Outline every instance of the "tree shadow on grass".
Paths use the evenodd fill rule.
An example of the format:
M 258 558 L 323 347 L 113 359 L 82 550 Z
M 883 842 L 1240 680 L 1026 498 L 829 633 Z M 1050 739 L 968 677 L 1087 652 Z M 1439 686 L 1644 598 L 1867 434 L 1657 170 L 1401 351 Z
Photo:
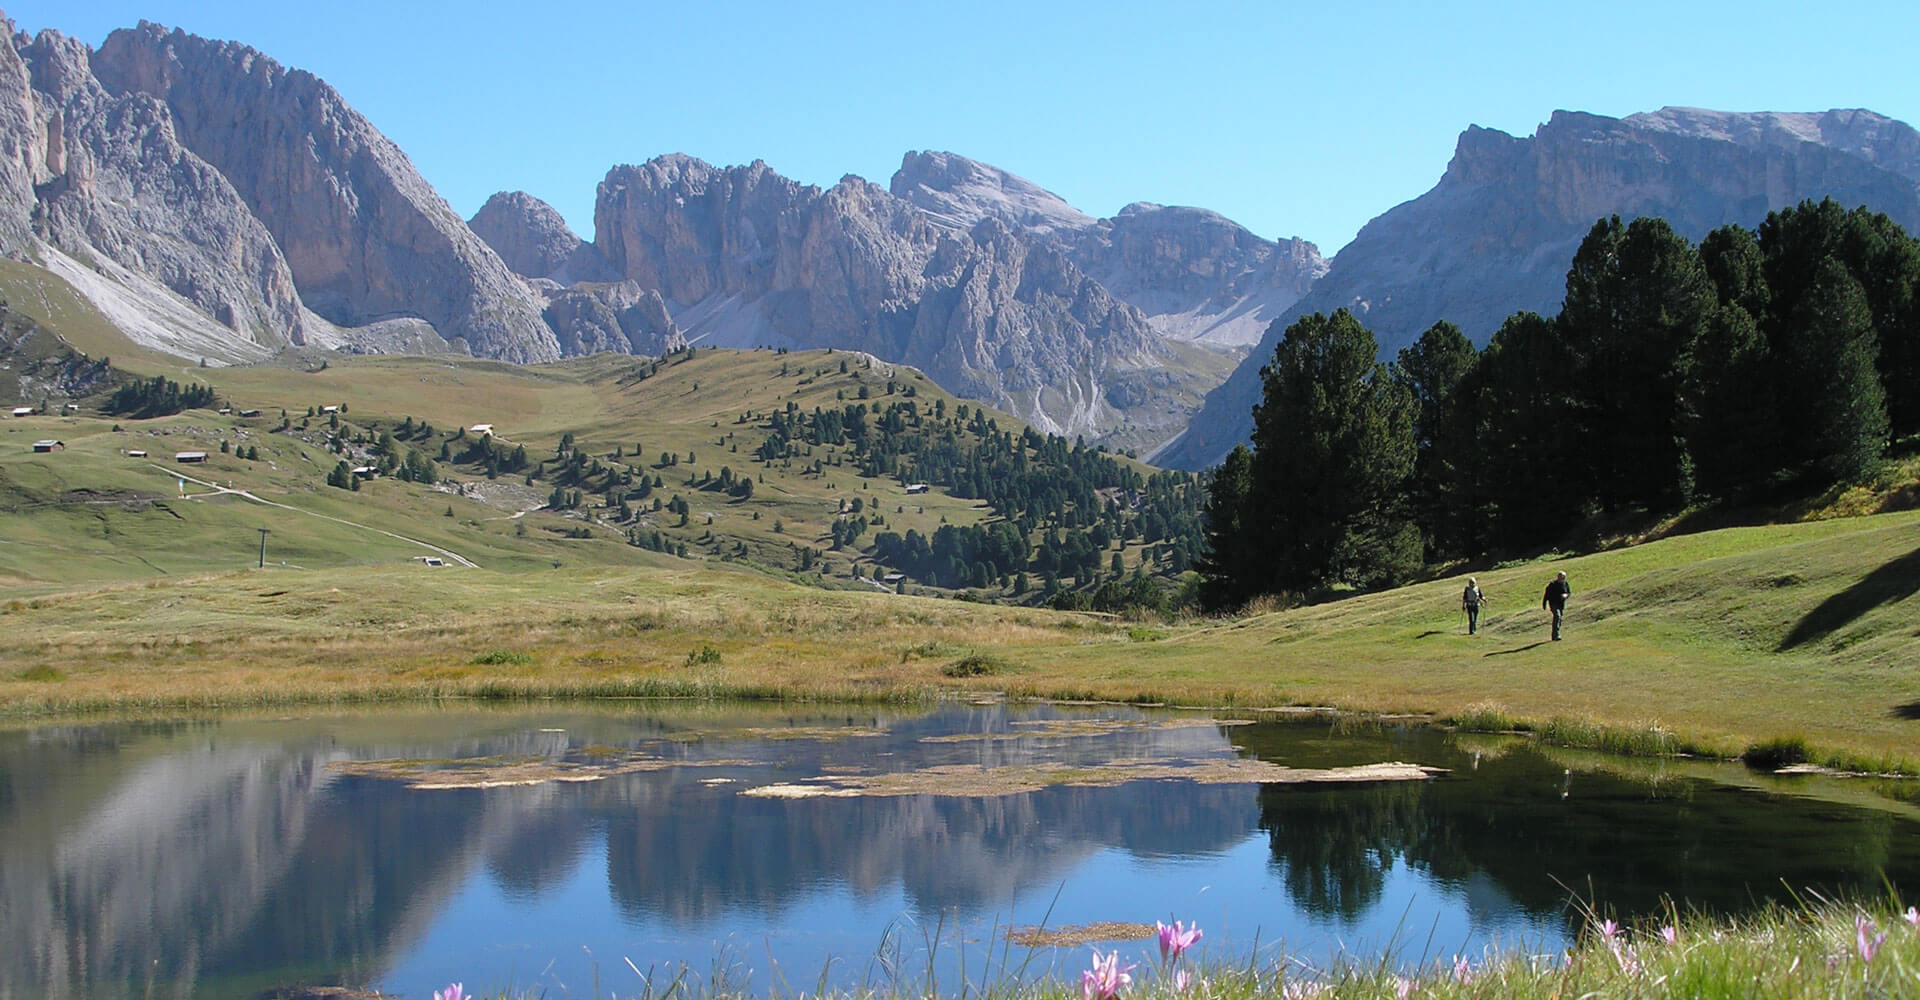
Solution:
M 1894 706 L 1892 713 L 1896 718 L 1920 721 L 1920 701 Z
M 1801 619 L 1775 651 L 1784 652 L 1825 637 L 1850 624 L 1877 607 L 1896 602 L 1920 591 L 1920 548 L 1880 565 L 1852 586 L 1828 598 Z
M 1490 652 L 1483 654 L 1483 658 L 1496 656 L 1507 655 L 1528 651 L 1547 644 L 1552 640 L 1540 640 L 1528 645 L 1510 649 L 1490 651 Z

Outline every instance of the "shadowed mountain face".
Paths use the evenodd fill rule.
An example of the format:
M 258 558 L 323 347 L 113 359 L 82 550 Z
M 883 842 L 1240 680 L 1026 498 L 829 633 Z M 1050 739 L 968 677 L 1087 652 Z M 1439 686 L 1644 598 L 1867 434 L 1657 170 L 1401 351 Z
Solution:
M 1463 133 L 1447 171 L 1433 190 L 1372 220 L 1336 258 L 1325 276 L 1266 333 L 1245 363 L 1210 397 L 1182 439 L 1158 456 L 1164 464 L 1195 469 L 1215 462 L 1250 433 L 1260 367 L 1269 362 L 1285 326 L 1300 316 L 1346 308 L 1375 332 L 1388 358 L 1438 320 L 1452 321 L 1478 343 L 1485 343 L 1504 318 L 1521 309 L 1554 315 L 1563 296 L 1566 269 L 1580 241 L 1599 217 L 1663 216 L 1680 233 L 1696 241 L 1721 224 L 1758 225 L 1769 211 L 1828 196 L 1887 214 L 1908 229 L 1920 228 L 1920 133 L 1901 123 L 1866 111 L 1839 110 L 1816 114 L 1740 114 L 1672 108 L 1622 119 L 1560 111 L 1527 139 L 1473 126 Z

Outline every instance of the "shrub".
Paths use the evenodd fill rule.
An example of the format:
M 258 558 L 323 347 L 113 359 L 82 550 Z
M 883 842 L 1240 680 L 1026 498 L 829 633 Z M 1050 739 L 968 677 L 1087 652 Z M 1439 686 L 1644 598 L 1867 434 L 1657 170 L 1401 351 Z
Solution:
M 1749 746 L 1741 755 L 1741 759 L 1749 768 L 1771 771 L 1791 765 L 1805 763 L 1812 759 L 1811 753 L 1804 737 L 1796 735 L 1784 737 L 1778 737 Z
M 476 655 L 468 662 L 473 665 L 529 665 L 533 663 L 533 657 L 525 652 L 505 650 L 495 650 Z
M 942 675 L 955 678 L 995 675 L 1005 672 L 1009 665 L 1004 661 L 991 655 L 976 653 L 968 655 L 949 664 L 942 668 Z

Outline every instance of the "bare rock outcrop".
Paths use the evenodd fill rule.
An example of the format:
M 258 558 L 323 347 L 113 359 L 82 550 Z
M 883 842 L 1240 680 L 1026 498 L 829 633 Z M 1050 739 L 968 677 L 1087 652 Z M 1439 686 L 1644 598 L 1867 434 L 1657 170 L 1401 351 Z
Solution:
M 166 108 L 148 94 L 110 94 L 90 72 L 87 47 L 52 30 L 30 37 L 17 34 L 0 55 L 0 131 L 10 139 L 0 158 L 0 197 L 13 212 L 20 212 L 16 177 L 30 181 L 25 212 L 9 218 L 28 225 L 7 230 L 7 250 L 22 254 L 37 240 L 74 259 L 90 262 L 95 273 L 125 270 L 150 279 L 228 331 L 229 346 L 196 344 L 229 361 L 299 342 L 305 337 L 299 299 L 289 268 L 272 238 L 220 172 L 184 145 Z
M 153 98 L 166 111 L 179 141 L 223 176 L 274 238 L 307 307 L 336 325 L 354 327 L 403 316 L 423 318 L 448 340 L 459 338 L 476 354 L 523 362 L 558 357 L 559 343 L 541 318 L 542 304 L 532 288 L 514 275 L 415 171 L 407 157 L 328 85 L 308 72 L 290 70 L 243 44 L 213 41 L 144 22 L 113 33 L 91 58 L 92 72 L 113 96 Z
M 1328 267 L 1313 244 L 1300 239 L 1266 240 L 1221 215 L 1204 209 L 1136 203 L 1081 234 L 1072 247 L 1072 256 L 1113 294 L 1143 310 L 1154 329 L 1166 337 L 1241 347 L 1257 342 L 1268 324 L 1301 298 Z
M 889 192 L 924 212 L 936 224 L 953 232 L 969 232 L 982 220 L 993 218 L 1015 231 L 1040 235 L 1074 233 L 1094 226 L 1095 220 L 1035 183 L 1001 169 L 948 152 L 909 151 L 889 183 Z
M 826 190 L 796 183 L 761 163 L 721 169 L 682 154 L 611 170 L 599 189 L 595 244 L 614 269 L 642 288 L 658 289 L 689 340 L 728 346 L 837 347 L 917 366 L 949 390 L 1001 406 L 1048 430 L 1100 437 L 1126 422 L 1105 398 L 1103 383 L 1111 373 L 1157 363 L 1165 355 L 1140 312 L 1110 296 L 1057 246 L 984 215 L 962 232 L 878 186 L 852 176 Z
M 546 317 L 566 355 L 582 355 L 608 351 L 636 354 L 660 355 L 685 347 L 686 341 L 675 324 L 658 289 L 642 289 L 639 284 L 630 280 L 606 284 L 581 284 L 564 288 L 556 286 L 547 291 Z
M 1743 114 L 1670 109 L 1622 119 L 1562 111 L 1526 139 L 1474 126 L 1462 134 L 1446 173 L 1431 191 L 1372 220 L 1335 259 L 1325 277 L 1270 328 L 1242 366 L 1212 394 L 1183 437 L 1156 457 L 1164 463 L 1194 469 L 1217 461 L 1251 432 L 1251 408 L 1259 396 L 1258 369 L 1269 360 L 1285 326 L 1300 315 L 1348 308 L 1374 331 L 1388 357 L 1443 318 L 1483 344 L 1506 317 L 1519 309 L 1557 314 L 1570 258 L 1595 220 L 1609 215 L 1662 217 L 1694 241 L 1724 223 L 1758 226 L 1768 212 L 1822 196 L 1884 212 L 1911 230 L 1920 226 L 1920 134 L 1902 123 L 1860 110 L 1810 114 Z
M 953 232 L 968 232 L 982 220 L 995 219 L 1012 231 L 1064 250 L 1078 266 L 1120 300 L 1139 308 L 1159 335 L 1227 347 L 1256 343 L 1270 321 L 1299 299 L 1326 268 L 1315 246 L 1303 240 L 1268 241 L 1212 211 L 1135 202 L 1110 219 L 1094 219 L 1039 185 L 995 167 L 947 152 L 908 152 L 890 184 L 890 192 L 921 210 L 934 224 Z
M 565 285 L 581 281 L 610 281 L 613 275 L 594 247 L 577 236 L 553 206 L 525 192 L 496 192 L 468 222 L 468 226 L 499 255 L 510 270 L 524 277 L 550 280 Z

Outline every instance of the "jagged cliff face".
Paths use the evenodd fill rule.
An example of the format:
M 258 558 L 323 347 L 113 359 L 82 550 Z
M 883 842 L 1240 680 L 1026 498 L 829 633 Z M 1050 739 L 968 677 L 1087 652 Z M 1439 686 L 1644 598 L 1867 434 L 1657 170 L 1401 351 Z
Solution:
M 1375 332 L 1389 357 L 1439 319 L 1452 321 L 1478 343 L 1484 343 L 1507 316 L 1520 309 L 1557 314 L 1570 258 L 1595 220 L 1608 215 L 1662 217 L 1691 240 L 1729 222 L 1754 227 L 1771 211 L 1828 195 L 1849 206 L 1865 204 L 1913 230 L 1920 221 L 1920 132 L 1866 111 L 1832 111 L 1820 114 L 1746 114 L 1668 109 L 1622 119 L 1560 111 L 1527 139 L 1473 126 L 1463 133 L 1445 175 L 1430 192 L 1371 221 L 1336 258 L 1325 277 L 1270 328 L 1247 360 L 1208 400 L 1181 439 L 1155 457 L 1165 464 L 1195 469 L 1217 461 L 1251 432 L 1251 408 L 1259 399 L 1259 368 L 1269 360 L 1286 324 L 1304 314 L 1348 308 Z
M 288 70 L 250 48 L 144 25 L 112 33 L 92 59 L 93 72 L 111 93 L 152 96 L 165 106 L 183 142 L 227 178 L 278 243 L 306 305 L 337 326 L 358 326 L 407 314 L 425 319 L 445 338 L 461 337 L 475 353 L 519 362 L 558 357 L 558 343 L 541 318 L 541 304 L 414 170 L 404 154 L 320 79 L 302 71 Z
M 319 79 L 283 68 L 253 50 L 144 24 L 114 33 L 97 52 L 54 31 L 14 35 L 0 50 L 0 252 L 35 261 L 69 282 L 133 340 L 170 353 L 227 362 L 259 359 L 289 344 L 309 343 L 362 350 L 445 349 L 453 339 L 477 353 L 521 362 L 558 357 L 559 343 L 542 318 L 542 297 L 501 263 L 415 172 L 406 157 Z
M 1255 343 L 1272 320 L 1297 300 L 1327 268 L 1313 244 L 1300 240 L 1269 241 L 1210 210 L 1135 202 L 1111 219 L 1093 219 L 1031 181 L 947 152 L 909 152 L 890 183 L 890 192 L 924 212 L 936 225 L 962 233 L 988 218 L 1062 251 L 1112 295 L 1143 312 L 1152 330 L 1166 337 L 1234 348 Z
M 548 279 L 564 286 L 579 281 L 608 281 L 614 276 L 592 245 L 578 238 L 555 208 L 526 192 L 498 192 L 467 222 L 470 229 L 498 253 L 503 263 L 513 272 L 527 278 Z
M 184 354 L 201 347 L 219 356 L 255 356 L 304 338 L 302 314 L 290 271 L 272 238 L 220 172 L 185 146 L 167 109 L 148 94 L 112 94 L 91 72 L 87 47 L 50 31 L 33 38 L 19 37 L 0 51 L 0 98 L 8 147 L 0 173 L 8 224 L 4 229 L 7 251 L 19 253 L 43 240 L 65 259 L 56 262 L 98 284 L 118 279 L 137 288 L 162 287 L 202 315 L 198 329 L 184 331 L 168 345 Z
M 688 339 L 725 346 L 838 347 L 918 367 L 951 391 L 1001 406 L 1052 432 L 1102 437 L 1128 421 L 1107 397 L 1110 378 L 1163 360 L 1162 346 L 1140 312 L 1109 295 L 1052 242 L 1009 227 L 990 214 L 937 217 L 886 190 L 851 176 L 827 190 L 790 181 L 761 163 L 723 169 L 677 154 L 611 171 L 598 190 L 595 245 L 613 270 L 641 288 L 658 290 Z

